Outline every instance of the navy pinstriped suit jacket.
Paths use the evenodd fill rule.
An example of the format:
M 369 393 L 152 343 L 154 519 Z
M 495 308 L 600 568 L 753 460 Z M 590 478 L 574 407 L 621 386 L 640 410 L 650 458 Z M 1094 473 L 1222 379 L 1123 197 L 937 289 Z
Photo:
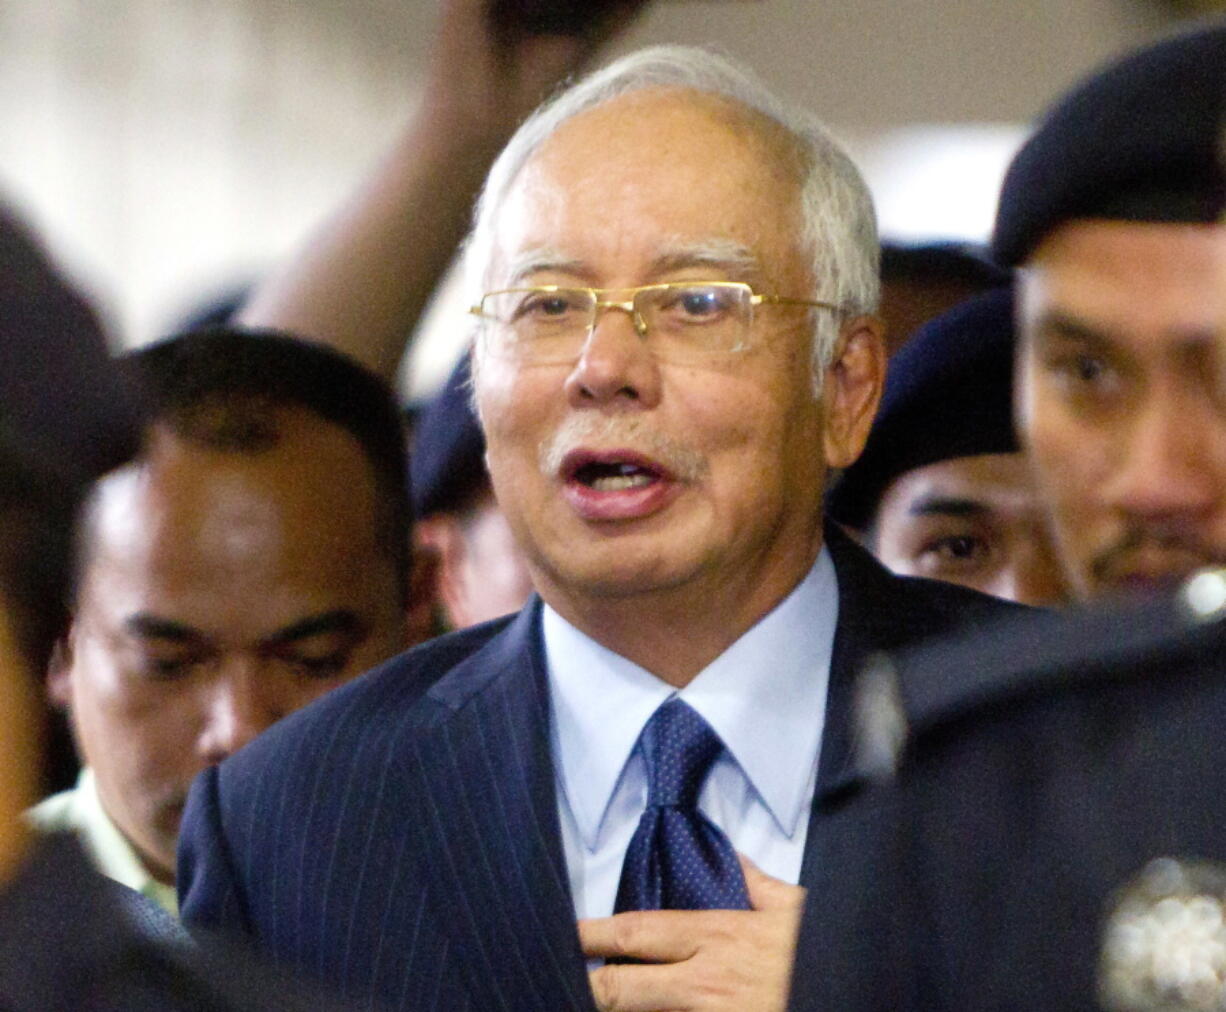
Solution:
M 441 638 L 402 655 L 278 724 L 246 749 L 196 780 L 185 816 L 179 870 L 183 914 L 188 926 L 248 935 L 269 956 L 377 1008 L 515 1010 L 593 1009 L 561 847 L 549 736 L 548 693 L 539 634 L 539 602 L 534 600 L 517 616 Z M 850 779 L 849 693 L 855 673 L 868 652 L 901 646 L 956 624 L 989 620 L 1007 605 L 957 587 L 894 577 L 832 528 L 826 532 L 838 577 L 840 604 L 817 789 L 801 876 L 802 884 L 817 890 L 828 873 L 822 820 Z

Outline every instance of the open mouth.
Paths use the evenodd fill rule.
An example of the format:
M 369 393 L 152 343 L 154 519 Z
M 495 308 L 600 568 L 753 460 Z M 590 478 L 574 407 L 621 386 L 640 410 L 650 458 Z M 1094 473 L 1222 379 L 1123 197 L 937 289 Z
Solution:
M 615 492 L 640 488 L 672 478 L 668 470 L 657 462 L 632 451 L 621 450 L 605 451 L 575 450 L 564 458 L 561 470 L 562 479 L 569 483 L 577 483 L 597 492 Z
M 626 450 L 597 451 L 574 450 L 564 458 L 560 471 L 567 499 L 580 515 L 589 520 L 625 520 L 640 519 L 660 510 L 681 492 L 681 483 L 677 482 L 670 470 L 658 462 L 635 452 Z
M 573 479 L 598 492 L 611 492 L 643 487 L 659 480 L 661 476 L 658 471 L 629 462 L 591 462 L 580 467 L 573 473 Z

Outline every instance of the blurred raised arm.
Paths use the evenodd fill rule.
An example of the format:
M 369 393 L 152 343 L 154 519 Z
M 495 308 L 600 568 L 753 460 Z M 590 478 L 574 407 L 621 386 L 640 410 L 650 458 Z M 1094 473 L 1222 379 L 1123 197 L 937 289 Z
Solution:
M 601 16 L 582 36 L 531 34 L 493 27 L 485 0 L 441 0 L 439 24 L 421 103 L 390 151 L 371 175 L 286 264 L 259 286 L 238 316 L 241 323 L 287 330 L 345 351 L 388 379 L 393 378 L 412 329 L 467 230 L 473 201 L 491 162 L 521 120 L 557 85 L 586 64 L 604 41 L 625 28 L 647 0 L 628 0 Z

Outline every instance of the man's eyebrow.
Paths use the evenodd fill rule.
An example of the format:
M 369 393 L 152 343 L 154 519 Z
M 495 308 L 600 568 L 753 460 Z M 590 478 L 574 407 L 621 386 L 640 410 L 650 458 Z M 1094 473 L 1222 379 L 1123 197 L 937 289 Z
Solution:
M 1108 349 L 1116 343 L 1109 334 L 1078 318 L 1057 310 L 1042 313 L 1035 322 L 1034 330 L 1039 339 L 1056 339 L 1079 342 L 1097 349 Z
M 690 243 L 669 243 L 651 262 L 648 274 L 653 277 L 689 268 L 710 267 L 739 279 L 759 279 L 762 274 L 760 260 L 746 245 L 730 240 L 712 239 Z M 571 275 L 578 278 L 590 280 L 590 271 L 586 264 L 549 247 L 539 247 L 524 251 L 511 261 L 506 276 L 505 287 L 516 287 L 532 275 L 547 272 Z
M 758 258 L 748 247 L 730 240 L 715 239 L 701 242 L 671 245 L 660 253 L 652 262 L 651 269 L 653 276 L 694 267 L 709 267 L 720 270 L 738 278 L 757 278 L 761 276 L 761 266 Z
M 505 287 L 517 287 L 527 278 L 535 274 L 546 272 L 569 274 L 579 277 L 586 277 L 586 269 L 581 262 L 549 247 L 537 247 L 522 252 L 511 261 L 506 274 Z
M 945 515 L 964 517 L 985 515 L 991 511 L 988 506 L 978 500 L 953 496 L 930 495 L 920 497 L 909 504 L 908 515 L 917 516 Z
M 266 646 L 284 645 L 316 636 L 336 633 L 347 634 L 357 633 L 364 628 L 364 624 L 355 612 L 344 609 L 338 609 L 303 619 L 279 630 L 264 640 Z
M 179 642 L 196 642 L 205 639 L 204 634 L 189 625 L 142 612 L 127 618 L 124 622 L 124 627 L 130 634 L 147 639 L 164 639 Z

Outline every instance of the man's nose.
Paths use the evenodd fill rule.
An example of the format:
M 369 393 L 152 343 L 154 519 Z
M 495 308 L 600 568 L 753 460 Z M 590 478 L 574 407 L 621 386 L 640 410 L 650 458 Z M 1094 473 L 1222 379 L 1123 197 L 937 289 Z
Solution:
M 210 765 L 218 763 L 244 746 L 284 714 L 256 664 L 244 661 L 235 661 L 222 666 L 216 677 L 204 692 L 202 722 L 199 750 L 204 761 Z
M 1182 520 L 1193 519 L 1210 511 L 1222 491 L 1214 487 L 1214 469 L 1208 465 L 1208 457 L 1220 456 L 1226 430 L 1219 415 L 1190 397 L 1178 397 L 1173 391 L 1150 397 L 1144 410 L 1137 415 L 1117 445 L 1115 467 L 1103 486 L 1103 495 L 1109 505 L 1138 520 Z
M 578 359 L 566 382 L 567 398 L 573 407 L 616 406 L 651 408 L 659 402 L 661 383 L 660 370 L 647 338 L 639 333 L 632 313 L 620 306 L 605 306 L 599 314 L 583 345 Z

